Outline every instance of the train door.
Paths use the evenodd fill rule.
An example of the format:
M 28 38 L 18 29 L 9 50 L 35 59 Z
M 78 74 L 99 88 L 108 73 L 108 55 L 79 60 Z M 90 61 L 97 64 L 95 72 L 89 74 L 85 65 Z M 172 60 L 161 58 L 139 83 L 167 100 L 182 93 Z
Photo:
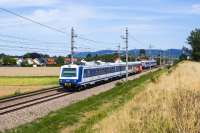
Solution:
M 86 82 L 86 78 L 87 72 L 84 68 L 83 80 L 85 82 Z
M 91 72 L 93 70 L 87 70 L 87 72 L 88 80 L 86 81 L 92 81 L 92 77 Z
M 91 71 L 91 79 L 93 82 L 94 78 L 94 76 L 93 78 L 94 74 L 94 70 L 92 68 Z

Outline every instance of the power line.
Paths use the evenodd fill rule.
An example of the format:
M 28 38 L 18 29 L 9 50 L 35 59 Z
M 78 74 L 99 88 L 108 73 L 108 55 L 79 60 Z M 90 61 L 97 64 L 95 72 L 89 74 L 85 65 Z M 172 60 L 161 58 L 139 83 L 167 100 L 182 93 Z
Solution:
M 37 40 L 35 39 L 25 38 L 19 37 L 6 35 L 0 34 L 0 36 L 5 37 L 17 39 L 30 41 L 37 42 L 41 42 L 47 44 L 70 44 L 68 43 L 54 42 L 53 42 L 41 40 Z
M 106 44 L 120 44 L 118 43 L 109 43 L 97 41 L 89 39 L 78 33 L 79 32 L 73 31 L 77 33 L 76 34 L 80 35 L 81 36 L 83 37 L 79 37 L 78 35 L 77 39 L 78 38 L 90 41 L 97 43 L 99 43 L 103 44 L 101 43 Z
M 129 31 L 129 35 L 131 38 L 132 39 L 140 44 L 145 45 L 143 46 L 147 46 L 147 44 L 141 42 L 134 37 L 133 38 L 133 34 L 132 36 L 130 32 Z
M 42 26 L 50 29 L 64 34 L 71 35 L 71 34 L 61 31 L 51 27 L 45 25 L 35 21 L 22 16 L 10 11 L 5 9 L 1 7 L 0 8 L 1 9 L 12 14 L 27 20 Z
M 35 47 L 35 44 L 39 44 L 39 46 L 46 46 L 48 45 L 43 45 L 40 43 L 26 42 L 17 41 L 9 40 L 4 40 L 0 39 L 1 42 L 8 43 L 20 44 L 29 45 L 34 45 Z M 67 46 L 65 45 L 58 45 L 61 46 Z M 56 45 L 57 47 L 57 44 L 52 44 L 52 45 Z M 49 46 L 51 47 L 53 46 Z

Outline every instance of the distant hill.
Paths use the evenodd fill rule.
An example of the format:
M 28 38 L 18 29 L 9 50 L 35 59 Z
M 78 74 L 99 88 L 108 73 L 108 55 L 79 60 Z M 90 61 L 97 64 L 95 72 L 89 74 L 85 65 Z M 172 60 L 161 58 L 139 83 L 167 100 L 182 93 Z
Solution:
M 74 57 L 80 57 L 85 58 L 87 55 L 89 53 L 93 56 L 102 54 L 104 55 L 105 54 L 115 54 L 113 53 L 117 50 L 100 50 L 102 51 L 91 52 L 84 53 L 80 53 L 74 54 Z M 170 56 L 173 58 L 179 58 L 179 57 L 183 52 L 183 50 L 181 49 L 168 49 L 166 50 L 165 51 L 165 56 L 169 56 L 168 52 L 169 53 L 170 50 Z M 156 54 L 157 56 L 160 52 L 160 50 L 158 49 L 152 49 L 151 52 L 152 57 L 156 56 L 154 55 Z M 131 54 L 135 54 L 135 50 L 129 50 L 128 53 Z M 149 55 L 150 51 L 149 49 L 145 49 L 146 53 L 146 55 Z M 140 49 L 137 49 L 136 51 L 137 57 L 140 53 Z M 161 54 L 163 57 L 164 53 L 164 50 L 161 50 Z M 125 50 L 120 51 L 124 53 L 121 53 L 121 55 L 125 54 Z M 189 55 L 189 53 L 185 52 L 186 55 Z

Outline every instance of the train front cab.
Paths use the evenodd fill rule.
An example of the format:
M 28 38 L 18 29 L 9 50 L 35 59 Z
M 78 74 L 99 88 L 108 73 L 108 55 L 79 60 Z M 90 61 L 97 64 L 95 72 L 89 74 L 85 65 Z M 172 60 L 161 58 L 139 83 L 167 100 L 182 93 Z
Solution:
M 82 81 L 80 81 L 81 79 L 80 77 L 81 73 L 80 75 L 81 71 L 81 68 L 76 65 L 66 65 L 61 67 L 59 81 L 60 85 L 67 89 L 77 89 L 82 86 L 77 85 L 79 84 L 77 83 Z

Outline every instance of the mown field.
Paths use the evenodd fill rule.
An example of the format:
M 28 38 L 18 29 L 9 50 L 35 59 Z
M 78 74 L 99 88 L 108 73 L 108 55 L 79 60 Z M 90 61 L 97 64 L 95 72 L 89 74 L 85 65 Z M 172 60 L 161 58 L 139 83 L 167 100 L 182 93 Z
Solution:
M 100 95 L 95 95 L 85 100 L 79 101 L 56 111 L 52 111 L 46 116 L 41 118 L 37 118 L 37 119 L 29 123 L 24 124 L 15 128 L 4 131 L 7 132 L 18 132 L 25 133 L 30 132 L 34 133 L 36 132 L 40 133 L 59 132 L 93 132 L 98 131 L 92 127 L 94 126 L 94 125 L 102 120 L 112 113 L 112 112 L 117 110 L 121 107 L 131 99 L 139 94 L 143 91 L 145 90 L 144 84 L 146 84 L 150 82 L 151 76 L 155 77 L 156 78 L 162 73 L 166 70 L 164 69 L 165 70 L 160 70 L 141 76 L 141 77 L 128 82 L 124 83 L 117 84 L 117 86 L 110 90 L 99 94 Z
M 0 76 L 59 76 L 60 71 L 60 67 L 0 67 Z

